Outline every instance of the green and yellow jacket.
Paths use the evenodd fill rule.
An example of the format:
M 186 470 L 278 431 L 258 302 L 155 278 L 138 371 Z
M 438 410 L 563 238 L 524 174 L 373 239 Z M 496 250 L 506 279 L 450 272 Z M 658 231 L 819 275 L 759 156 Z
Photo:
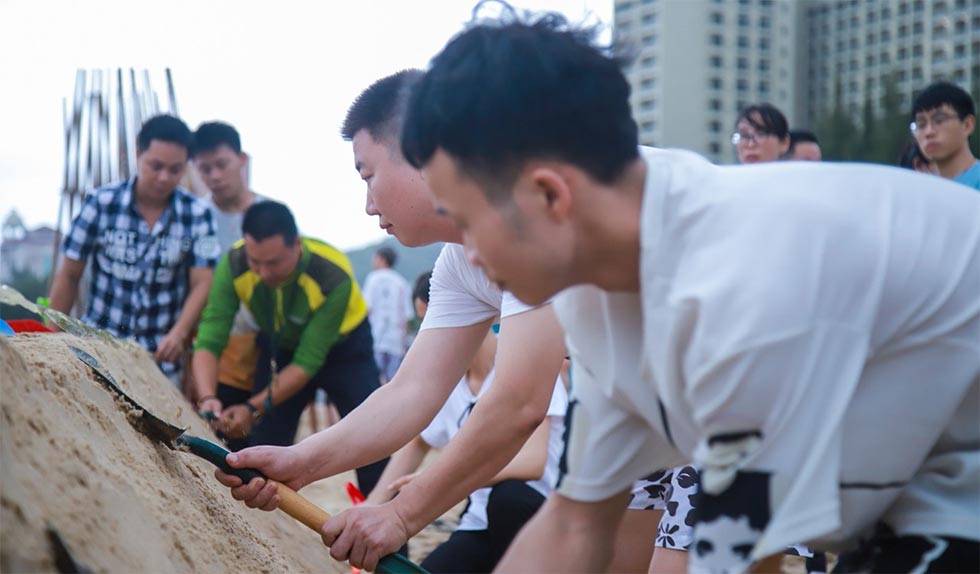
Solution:
M 244 244 L 241 240 L 223 257 L 216 268 L 207 303 L 198 329 L 195 350 L 207 350 L 219 358 L 227 342 L 232 325 L 241 302 L 251 312 L 263 333 L 276 340 L 279 349 L 294 351 L 292 362 L 312 376 L 319 370 L 332 346 L 356 328 L 367 318 L 367 307 L 355 278 L 349 261 L 343 253 L 326 243 L 310 238 L 302 238 L 302 257 L 291 279 L 278 288 L 269 288 L 248 266 Z

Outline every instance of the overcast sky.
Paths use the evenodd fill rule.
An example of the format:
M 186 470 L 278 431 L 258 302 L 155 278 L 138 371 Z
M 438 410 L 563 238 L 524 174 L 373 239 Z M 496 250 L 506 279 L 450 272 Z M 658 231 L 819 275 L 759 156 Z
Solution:
M 252 156 L 252 188 L 291 205 L 304 232 L 347 249 L 383 238 L 376 221 L 363 213 L 364 187 L 354 170 L 350 145 L 337 134 L 350 102 L 371 82 L 406 67 L 423 67 L 465 23 L 475 2 L 468 0 L 356 0 L 259 2 L 244 0 L 169 0 L 165 2 L 0 0 L 0 69 L 4 75 L 0 95 L 0 219 L 15 207 L 30 226 L 53 223 L 57 215 L 63 160 L 62 98 L 71 98 L 76 68 L 134 68 L 152 70 L 156 91 L 165 99 L 162 69 L 171 67 L 181 115 L 193 130 L 200 122 L 219 118 L 239 128 L 245 150 Z M 574 21 L 611 23 L 612 0 L 514 0 L 515 8 L 558 10 Z

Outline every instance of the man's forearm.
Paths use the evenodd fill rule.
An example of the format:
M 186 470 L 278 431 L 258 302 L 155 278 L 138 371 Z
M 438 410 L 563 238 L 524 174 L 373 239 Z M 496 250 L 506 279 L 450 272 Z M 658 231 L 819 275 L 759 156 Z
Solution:
M 372 393 L 361 405 L 336 424 L 303 440 L 297 446 L 311 460 L 311 470 L 314 480 L 370 464 L 390 455 L 420 433 L 432 419 L 442 403 L 439 399 L 428 401 L 418 396 L 410 385 L 401 384 L 393 380 Z M 330 452 L 330 457 L 320 456 L 319 452 Z M 376 432 L 382 426 L 385 432 Z M 429 390 L 423 387 L 420 392 Z
M 52 284 L 49 302 L 49 307 L 69 315 L 77 297 L 79 278 L 73 278 L 67 273 L 63 267 L 56 275 Z
M 190 335 L 201 316 L 203 310 L 207 302 L 211 284 L 210 280 L 198 280 L 193 284 L 181 310 L 180 314 L 173 328 L 186 337 Z
M 532 405 L 504 405 L 488 400 L 489 393 L 477 405 L 461 430 L 437 460 L 401 492 L 395 502 L 398 513 L 411 533 L 415 533 L 474 491 L 485 485 L 513 459 L 545 415 L 547 405 L 537 409 Z
M 388 486 L 398 478 L 417 471 L 429 449 L 428 445 L 418 436 L 392 455 L 376 485 L 368 497 L 366 502 L 370 504 L 381 504 L 393 498 L 394 492 L 388 490 Z
M 269 401 L 266 400 L 271 391 L 271 402 L 273 406 L 281 404 L 296 395 L 309 381 L 311 377 L 301 367 L 291 364 L 284 368 L 273 378 L 266 390 L 255 395 L 249 401 L 252 405 L 261 410 Z
M 201 349 L 194 352 L 192 362 L 193 379 L 197 393 L 198 400 L 207 397 L 216 397 L 217 391 L 217 378 L 219 359 L 209 351 Z

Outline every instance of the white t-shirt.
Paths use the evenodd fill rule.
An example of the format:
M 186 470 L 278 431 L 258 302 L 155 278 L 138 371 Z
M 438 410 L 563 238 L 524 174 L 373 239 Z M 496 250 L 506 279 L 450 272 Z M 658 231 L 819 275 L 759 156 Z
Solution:
M 473 395 L 465 377 L 457 385 L 441 409 L 429 425 L 421 434 L 421 439 L 434 448 L 444 448 L 458 432 L 476 403 L 486 392 L 494 380 L 492 370 L 482 384 L 477 395 Z M 563 439 L 565 426 L 564 419 L 568 404 L 568 396 L 560 377 L 556 382 L 547 414 L 550 423 L 547 456 L 543 476 L 537 480 L 526 483 L 546 498 L 554 488 L 559 477 L 559 462 L 563 449 L 564 443 Z M 484 530 L 488 527 L 487 514 L 487 505 L 492 487 L 483 487 L 471 493 L 466 511 L 460 518 L 458 530 Z
M 821 549 L 837 549 L 882 519 L 900 534 L 946 535 L 976 540 L 980 529 L 980 286 L 980 195 L 944 179 L 899 169 L 858 164 L 778 163 L 720 168 L 689 152 L 643 149 L 648 168 L 641 222 L 640 294 L 607 293 L 589 285 L 570 288 L 555 298 L 555 311 L 565 330 L 572 359 L 573 393 L 578 398 L 568 452 L 568 472 L 559 491 L 574 500 L 597 501 L 625 489 L 638 477 L 687 459 L 700 466 L 702 491 L 692 545 L 715 550 L 691 553 L 692 570 L 738 567 L 802 541 Z M 755 546 L 750 557 L 722 550 L 745 542 Z
M 371 327 L 375 351 L 400 356 L 404 354 L 406 349 L 407 322 L 413 313 L 411 302 L 411 292 L 407 281 L 398 273 L 391 269 L 378 269 L 370 272 L 365 279 L 362 294 L 368 306 L 368 317 Z
M 440 254 L 435 264 L 430 282 L 430 302 L 419 330 L 435 328 L 460 327 L 473 325 L 494 317 L 505 318 L 534 308 L 521 302 L 509 292 L 501 290 L 489 280 L 483 271 L 468 262 L 462 246 L 458 244 L 446 244 Z

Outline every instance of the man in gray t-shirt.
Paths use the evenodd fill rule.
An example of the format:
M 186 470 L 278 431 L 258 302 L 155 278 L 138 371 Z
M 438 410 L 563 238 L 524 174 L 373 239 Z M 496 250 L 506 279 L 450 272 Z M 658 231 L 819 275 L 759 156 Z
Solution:
M 216 226 L 218 239 L 223 252 L 227 252 L 236 242 L 242 238 L 241 225 L 244 213 L 253 203 L 263 201 L 263 197 L 248 189 L 246 178 L 248 156 L 242 152 L 239 134 L 233 126 L 220 122 L 209 122 L 200 125 L 194 134 L 193 158 L 195 166 L 211 193 L 204 201 L 211 209 Z
M 200 125 L 194 134 L 193 150 L 192 154 L 195 166 L 211 193 L 204 201 L 211 211 L 219 244 L 223 253 L 228 252 L 242 237 L 241 227 L 245 211 L 254 203 L 266 199 L 248 189 L 246 178 L 248 156 L 242 152 L 239 134 L 233 126 L 220 122 L 209 122 Z M 252 315 L 242 306 L 236 316 L 228 343 L 220 358 L 218 377 L 220 383 L 248 392 L 252 385 L 256 359 L 255 338 L 258 328 Z

